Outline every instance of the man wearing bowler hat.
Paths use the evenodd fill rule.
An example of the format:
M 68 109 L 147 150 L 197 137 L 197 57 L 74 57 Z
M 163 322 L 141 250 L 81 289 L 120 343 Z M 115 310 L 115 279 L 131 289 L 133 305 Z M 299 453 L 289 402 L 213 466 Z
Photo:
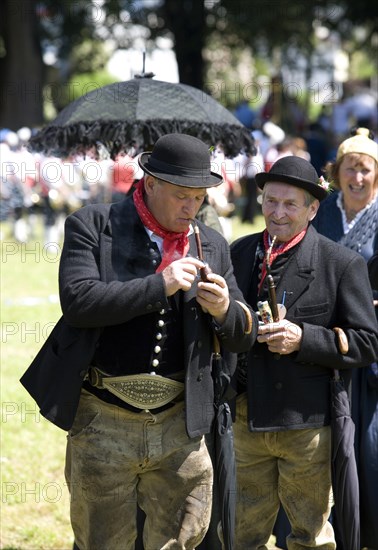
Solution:
M 289 550 L 316 548 L 331 550 L 335 548 L 334 532 L 328 520 L 331 504 L 331 410 L 330 383 L 334 369 L 338 369 L 349 389 L 352 368 L 370 364 L 374 359 L 378 345 L 378 335 L 366 264 L 360 255 L 319 235 L 309 222 L 316 216 L 320 201 L 327 196 L 326 183 L 318 178 L 315 168 L 303 158 L 290 156 L 278 160 L 269 171 L 256 174 L 257 185 L 262 189 L 262 207 L 266 228 L 263 232 L 241 238 L 232 245 L 231 250 L 236 279 L 247 301 L 254 309 L 270 306 L 272 320 L 259 323 L 257 342 L 238 362 L 236 416 L 234 430 L 238 491 L 236 514 L 236 537 L 235 550 L 252 550 L 266 548 L 281 503 L 291 524 L 291 531 L 286 540 Z
M 236 353 L 249 350 L 257 331 L 255 316 L 247 306 L 234 278 L 228 244 L 219 233 L 194 220 L 206 194 L 206 188 L 221 184 L 221 177 L 210 170 L 209 148 L 200 140 L 185 134 L 170 134 L 159 138 L 151 152 L 142 153 L 138 161 L 145 174 L 132 196 L 112 205 L 93 205 L 82 208 L 67 218 L 59 273 L 60 295 L 63 317 L 52 336 L 22 378 L 22 382 L 40 405 L 42 414 L 68 431 L 66 477 L 71 496 L 71 521 L 75 538 L 75 548 L 82 550 L 133 550 L 137 536 L 136 515 L 137 504 L 146 514 L 143 538 L 145 550 L 195 548 L 205 536 L 211 516 L 213 468 L 204 437 L 211 429 L 214 418 L 211 360 L 214 331 L 228 357 L 230 372 L 236 367 Z M 206 261 L 212 272 L 204 282 L 199 275 Z M 198 251 L 202 240 L 202 254 Z

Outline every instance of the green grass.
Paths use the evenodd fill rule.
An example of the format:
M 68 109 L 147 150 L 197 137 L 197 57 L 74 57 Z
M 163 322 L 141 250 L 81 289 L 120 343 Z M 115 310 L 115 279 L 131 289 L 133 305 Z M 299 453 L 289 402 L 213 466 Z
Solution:
M 233 219 L 233 224 L 232 237 L 231 242 L 238 238 L 243 236 L 261 231 L 265 228 L 265 223 L 262 215 L 257 215 L 253 223 L 241 223 L 239 217 L 235 216 Z
M 60 315 L 60 309 L 58 301 L 58 254 L 49 254 L 39 240 L 22 245 L 13 241 L 9 225 L 3 222 L 0 227 L 2 235 L 0 263 L 1 285 L 1 396 L 2 416 L 1 439 L 1 518 L 0 547 L 4 550 L 48 550 L 71 549 L 73 540 L 69 520 L 69 497 L 63 474 L 66 436 L 65 432 L 48 422 L 39 414 L 37 406 L 18 381 L 42 345 Z M 255 224 L 241 224 L 235 215 L 233 219 L 233 238 L 259 230 L 263 227 L 262 218 L 257 218 Z M 38 234 L 43 234 L 40 226 Z
M 37 406 L 18 381 L 41 346 L 60 315 L 57 280 L 58 256 L 49 254 L 40 242 L 31 242 L 25 245 L 16 243 L 12 240 L 9 225 L 2 223 L 2 234 L 0 263 L 1 275 L 1 399 L 2 415 L 1 438 L 1 524 L 0 547 L 5 550 L 15 549 L 19 550 L 66 549 L 72 548 L 72 535 L 69 522 L 69 498 L 63 474 L 63 467 L 66 434 L 47 421 L 39 414 Z

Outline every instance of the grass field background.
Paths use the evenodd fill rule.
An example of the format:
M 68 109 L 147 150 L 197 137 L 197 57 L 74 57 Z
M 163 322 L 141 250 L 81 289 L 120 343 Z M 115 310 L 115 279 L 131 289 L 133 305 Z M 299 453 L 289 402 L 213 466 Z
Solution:
M 57 278 L 60 246 L 49 252 L 38 239 L 23 245 L 12 240 L 10 226 L 2 223 L 1 259 L 1 405 L 2 409 L 1 442 L 1 548 L 6 550 L 72 549 L 72 537 L 69 521 L 69 499 L 63 475 L 63 467 L 66 433 L 41 417 L 35 403 L 18 381 L 45 340 L 60 315 Z
M 1 356 L 1 514 L 0 549 L 5 550 L 70 550 L 73 540 L 69 520 L 69 497 L 63 474 L 66 437 L 66 433 L 45 420 L 39 413 L 35 403 L 18 381 L 46 339 L 60 315 L 58 296 L 58 270 L 60 251 L 59 244 L 48 250 L 42 243 L 42 226 L 39 220 L 35 240 L 24 245 L 13 241 L 10 224 L 3 222 L 1 226 Z M 233 239 L 245 234 L 261 230 L 263 226 L 262 216 L 257 217 L 254 224 L 241 224 L 236 215 L 233 219 Z

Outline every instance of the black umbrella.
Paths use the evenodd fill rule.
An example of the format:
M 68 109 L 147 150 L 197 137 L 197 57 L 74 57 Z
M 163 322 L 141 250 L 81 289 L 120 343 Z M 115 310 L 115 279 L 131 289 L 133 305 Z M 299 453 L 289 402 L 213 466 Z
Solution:
M 354 450 L 354 442 L 355 426 L 350 414 L 350 405 L 348 395 L 338 371 L 334 369 L 334 376 L 331 380 L 331 417 L 332 439 L 332 482 L 334 497 L 334 505 L 337 529 L 343 544 L 343 550 L 360 550 L 360 524 L 359 501 L 359 486 L 357 469 Z
M 219 343 L 215 345 L 215 351 L 213 355 L 212 367 L 215 386 L 215 402 L 216 414 L 214 428 L 214 438 L 215 472 L 221 520 L 224 550 L 233 550 L 234 546 L 235 520 L 236 500 L 236 465 L 234 449 L 234 440 L 232 418 L 230 407 L 226 400 L 227 391 L 230 387 L 230 378 L 224 368 L 222 356 L 220 355 Z
M 184 84 L 158 81 L 144 75 L 143 77 L 111 84 L 94 90 L 67 105 L 52 122 L 38 132 L 30 141 L 30 148 L 35 151 L 57 156 L 66 156 L 73 153 L 81 153 L 91 147 L 96 147 L 100 142 L 106 146 L 113 159 L 120 150 L 136 144 L 145 147 L 152 146 L 160 136 L 169 133 L 186 133 L 198 137 L 211 146 L 221 143 L 226 156 L 236 156 L 242 149 L 253 154 L 254 146 L 250 131 L 244 126 L 225 108 L 209 95 L 198 89 Z

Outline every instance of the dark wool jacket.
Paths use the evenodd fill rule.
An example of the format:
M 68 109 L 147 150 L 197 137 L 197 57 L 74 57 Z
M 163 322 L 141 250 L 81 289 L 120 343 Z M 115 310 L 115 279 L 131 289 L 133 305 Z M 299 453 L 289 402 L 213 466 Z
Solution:
M 309 227 L 306 235 L 284 270 L 276 290 L 278 303 L 282 300 L 283 292 L 286 291 L 286 318 L 302 328 L 303 334 L 300 351 L 278 357 L 269 351 L 266 344 L 255 343 L 249 354 L 247 380 L 248 402 L 248 423 L 251 431 L 274 431 L 318 427 L 330 424 L 330 379 L 334 369 L 340 369 L 348 389 L 350 385 L 351 367 L 367 366 L 378 357 L 378 329 L 374 311 L 366 264 L 360 255 L 318 234 L 313 227 Z M 251 288 L 252 272 L 259 268 L 255 256 L 257 244 L 262 239 L 262 232 L 239 239 L 230 247 L 236 280 L 245 297 L 256 296 L 256 289 Z M 341 327 L 345 332 L 349 345 L 349 351 L 345 356 L 340 353 L 333 327 Z M 251 301 L 251 306 L 256 309 L 256 303 Z
M 37 402 L 44 416 L 63 429 L 69 429 L 75 417 L 83 381 L 92 359 L 103 327 L 131 323 L 137 317 L 153 313 L 157 316 L 160 310 L 168 306 L 162 274 L 156 272 L 156 248 L 145 231 L 131 197 L 111 205 L 94 205 L 82 208 L 66 219 L 65 240 L 61 258 L 59 278 L 61 303 L 63 316 L 20 381 Z M 213 382 L 211 372 L 211 355 L 213 348 L 213 330 L 215 329 L 227 359 L 227 367 L 232 373 L 236 365 L 236 353 L 248 350 L 254 341 L 257 329 L 255 315 L 252 333 L 245 334 L 246 314 L 236 300 L 245 301 L 235 281 L 228 244 L 219 233 L 199 223 L 204 257 L 213 271 L 225 277 L 230 293 L 230 305 L 226 320 L 221 327 L 216 327 L 209 315 L 204 313 L 196 300 L 196 283 L 189 292 L 183 292 L 182 318 L 184 334 L 184 355 L 186 414 L 187 432 L 191 438 L 209 432 L 214 417 L 213 400 Z M 197 256 L 195 236 L 191 234 L 189 255 Z M 140 334 L 140 345 L 145 346 L 144 335 Z

